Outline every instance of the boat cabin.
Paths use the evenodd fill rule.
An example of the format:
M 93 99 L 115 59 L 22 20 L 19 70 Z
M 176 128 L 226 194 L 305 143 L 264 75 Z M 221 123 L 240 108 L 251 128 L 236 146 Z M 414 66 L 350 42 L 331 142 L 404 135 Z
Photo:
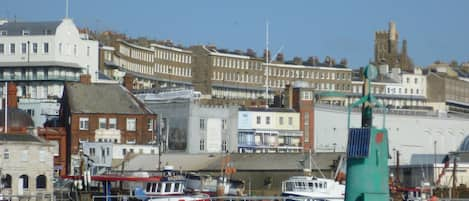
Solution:
M 283 182 L 282 183 L 282 191 L 285 192 L 327 192 L 328 190 L 328 185 L 331 185 L 326 180 L 320 179 L 313 177 L 293 177 Z
M 184 181 L 182 180 L 176 180 L 172 181 L 168 181 L 152 182 L 148 182 L 146 185 L 146 189 L 145 193 L 148 195 L 158 196 L 161 195 L 177 195 L 184 194 Z

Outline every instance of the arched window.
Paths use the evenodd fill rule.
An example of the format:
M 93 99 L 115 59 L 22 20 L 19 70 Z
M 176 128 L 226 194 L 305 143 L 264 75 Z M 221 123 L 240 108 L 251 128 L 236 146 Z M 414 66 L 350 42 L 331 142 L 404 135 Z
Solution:
M 12 183 L 12 179 L 11 175 L 7 174 L 5 176 L 1 178 L 1 182 L 4 186 L 4 188 L 11 188 Z
M 20 178 L 21 179 L 23 180 L 23 188 L 25 189 L 29 188 L 29 177 L 26 175 L 21 175 Z
M 42 189 L 46 188 L 46 176 L 44 175 L 39 175 L 38 177 L 37 175 L 36 182 L 36 188 L 38 189 Z

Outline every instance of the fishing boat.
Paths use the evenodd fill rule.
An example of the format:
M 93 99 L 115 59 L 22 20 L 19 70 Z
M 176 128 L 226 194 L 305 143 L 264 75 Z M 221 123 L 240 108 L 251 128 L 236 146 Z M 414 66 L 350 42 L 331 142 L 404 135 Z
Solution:
M 282 182 L 282 196 L 291 197 L 291 198 L 287 200 L 298 200 L 319 201 L 343 201 L 345 192 L 345 185 L 339 183 L 334 180 L 330 179 L 313 177 L 314 176 L 294 176 Z
M 217 196 L 217 188 L 220 184 L 223 185 L 223 195 L 228 196 L 244 196 L 244 182 L 240 180 L 229 179 L 223 176 L 215 177 L 208 175 L 202 175 L 195 173 L 190 173 L 186 175 L 186 189 L 189 191 L 193 191 L 208 194 L 211 196 Z
M 144 191 L 136 194 L 143 194 L 147 199 L 144 200 L 151 201 L 209 201 L 209 195 L 204 193 L 196 192 L 189 192 L 185 191 L 186 178 L 181 175 L 176 175 L 174 171 L 172 166 L 167 166 L 164 170 L 164 174 L 159 181 L 151 181 L 146 183 Z

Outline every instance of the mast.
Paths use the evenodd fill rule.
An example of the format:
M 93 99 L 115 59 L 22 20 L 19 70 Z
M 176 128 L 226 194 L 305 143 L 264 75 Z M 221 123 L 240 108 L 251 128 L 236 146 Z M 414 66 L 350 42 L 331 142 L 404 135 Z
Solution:
M 7 93 L 8 87 L 8 82 L 5 82 L 4 93 L 5 99 L 4 108 L 5 106 L 4 111 L 4 132 L 7 133 L 8 131 L 8 125 L 7 127 L 8 123 L 8 91 Z
M 266 64 L 265 73 L 266 77 L 265 82 L 265 94 L 266 104 L 268 107 L 268 102 L 269 96 L 268 92 L 269 88 L 269 61 L 270 63 L 269 54 L 269 24 L 267 20 L 266 25 L 266 45 L 265 60 Z

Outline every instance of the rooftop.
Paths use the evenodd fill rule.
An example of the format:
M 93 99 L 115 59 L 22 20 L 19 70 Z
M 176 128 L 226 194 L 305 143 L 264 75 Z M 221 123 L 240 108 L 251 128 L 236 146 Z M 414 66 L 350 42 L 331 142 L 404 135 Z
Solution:
M 32 135 L 26 134 L 7 133 L 6 134 L 2 133 L 1 133 L 0 136 L 0 143 L 3 142 L 13 141 L 18 142 L 43 142 L 37 137 Z
M 93 83 L 89 84 L 77 83 L 66 83 L 66 92 L 68 97 L 68 101 L 72 113 L 100 113 L 123 114 L 146 114 L 151 113 L 150 110 L 146 109 L 140 101 L 136 98 L 125 88 L 117 84 L 103 84 Z
M 0 26 L 0 32 L 4 32 L 3 34 L 10 36 L 32 35 L 54 35 L 56 31 L 56 28 L 60 25 L 61 21 L 40 21 L 36 22 L 8 22 L 1 25 Z

